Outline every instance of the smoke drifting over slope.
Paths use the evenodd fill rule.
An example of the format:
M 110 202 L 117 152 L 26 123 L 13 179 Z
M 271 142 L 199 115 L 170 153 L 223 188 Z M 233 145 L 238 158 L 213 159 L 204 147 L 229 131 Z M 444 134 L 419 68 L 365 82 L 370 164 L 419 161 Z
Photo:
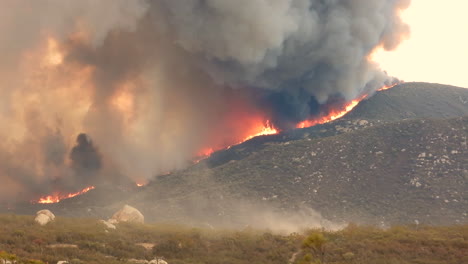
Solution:
M 382 86 L 396 82 L 368 58 L 378 45 L 391 50 L 408 34 L 408 27 L 400 20 L 399 11 L 409 6 L 409 0 L 260 0 L 256 1 L 206 0 L 115 1 L 4 0 L 0 12 L 0 47 L 3 57 L 0 63 L 0 121 L 2 125 L 0 149 L 0 178 L 4 183 L 0 189 L 0 200 L 11 199 L 17 193 L 33 196 L 59 189 L 80 189 L 84 183 L 130 178 L 137 181 L 182 166 L 202 149 L 208 147 L 215 149 L 237 143 L 269 120 L 278 129 L 287 129 L 304 120 L 320 114 L 323 105 L 351 100 L 365 93 L 371 93 Z M 86 133 L 100 153 L 88 152 L 100 158 L 99 166 L 93 167 L 92 178 L 89 170 L 77 170 L 77 163 L 94 158 L 77 158 L 73 151 L 76 135 Z

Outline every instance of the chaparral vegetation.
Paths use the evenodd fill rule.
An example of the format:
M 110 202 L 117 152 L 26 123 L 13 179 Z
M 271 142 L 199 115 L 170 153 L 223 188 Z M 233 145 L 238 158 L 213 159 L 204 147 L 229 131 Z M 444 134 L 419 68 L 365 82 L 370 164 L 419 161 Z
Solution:
M 307 264 L 312 263 L 345 264 L 455 264 L 468 263 L 468 225 L 462 225 L 446 227 L 414 226 L 397 226 L 386 229 L 351 224 L 341 230 L 331 231 L 314 229 L 292 234 L 276 234 L 266 230 L 255 230 L 248 227 L 242 230 L 217 230 L 205 228 L 194 228 L 165 224 L 132 224 L 124 223 L 118 224 L 115 230 L 108 229 L 96 219 L 75 219 L 59 217 L 54 221 L 45 226 L 40 226 L 35 223 L 32 216 L 4 215 L 0 217 L 0 259 L 15 260 L 19 263 L 55 263 L 60 260 L 66 260 L 70 263 L 134 263 L 139 260 L 149 260 L 159 257 L 171 264 L 202 264 L 279 263 Z

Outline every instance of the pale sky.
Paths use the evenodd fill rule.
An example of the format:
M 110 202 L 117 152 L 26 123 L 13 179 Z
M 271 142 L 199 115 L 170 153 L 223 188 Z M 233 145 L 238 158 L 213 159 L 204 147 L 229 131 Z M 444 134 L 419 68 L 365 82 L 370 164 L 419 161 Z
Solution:
M 390 74 L 405 81 L 420 81 L 447 84 L 468 88 L 468 0 L 412 0 L 411 6 L 403 13 L 403 18 L 411 27 L 411 38 L 402 43 L 394 52 L 379 52 L 374 55 L 374 60 L 380 63 L 381 67 Z

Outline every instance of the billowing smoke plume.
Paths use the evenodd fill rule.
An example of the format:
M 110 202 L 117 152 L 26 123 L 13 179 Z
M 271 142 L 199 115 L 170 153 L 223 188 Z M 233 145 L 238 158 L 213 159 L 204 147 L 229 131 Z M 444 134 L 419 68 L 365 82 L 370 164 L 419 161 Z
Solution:
M 169 170 L 183 166 L 204 148 L 218 148 L 239 142 L 268 120 L 279 129 L 287 129 L 304 120 L 319 115 L 326 104 L 348 101 L 396 81 L 368 58 L 377 47 L 393 50 L 409 32 L 398 13 L 409 5 L 410 0 L 191 0 L 134 0 L 73 1 L 69 0 L 3 0 L 0 9 L 0 48 L 2 55 L 0 67 L 0 121 L 2 125 L 0 149 L 0 199 L 12 198 L 17 193 L 27 193 L 32 196 L 74 184 L 81 185 L 122 177 L 140 181 Z

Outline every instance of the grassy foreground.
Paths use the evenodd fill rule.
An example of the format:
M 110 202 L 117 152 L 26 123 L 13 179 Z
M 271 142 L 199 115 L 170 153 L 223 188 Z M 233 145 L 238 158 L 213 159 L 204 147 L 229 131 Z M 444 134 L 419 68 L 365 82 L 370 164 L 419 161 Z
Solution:
M 341 264 L 345 263 L 374 264 L 404 264 L 408 263 L 421 264 L 455 264 L 468 263 L 468 225 L 445 227 L 394 227 L 386 230 L 370 227 L 362 227 L 351 225 L 340 231 L 330 232 L 318 230 L 310 230 L 301 234 L 279 235 L 270 232 L 247 229 L 241 231 L 198 229 L 179 226 L 159 224 L 119 224 L 116 230 L 106 230 L 103 224 L 94 219 L 72 219 L 59 217 L 53 222 L 43 227 L 35 224 L 32 216 L 2 215 L 0 219 L 0 258 L 16 258 L 19 263 L 55 263 L 59 260 L 67 260 L 71 263 L 129 263 L 129 259 L 145 259 L 150 260 L 156 257 L 162 257 L 170 264 L 193 263 L 227 264 L 250 263 L 261 264 L 284 263 L 328 263 Z M 146 243 L 146 249 L 141 243 Z

